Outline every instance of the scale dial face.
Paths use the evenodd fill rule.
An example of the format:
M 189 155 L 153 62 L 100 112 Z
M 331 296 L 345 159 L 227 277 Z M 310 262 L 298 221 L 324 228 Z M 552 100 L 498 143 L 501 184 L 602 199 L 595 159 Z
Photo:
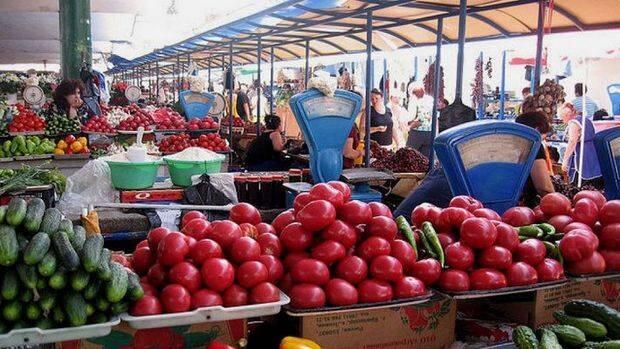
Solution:
M 200 93 L 194 92 L 190 92 L 192 93 L 185 94 L 184 97 L 184 102 L 189 104 L 190 103 L 197 103 L 208 104 L 211 102 L 211 98 L 207 97 Z
M 223 95 L 216 93 L 213 102 L 212 106 L 208 114 L 208 115 L 213 116 L 218 116 L 222 114 L 225 108 L 226 104 L 226 102 Z
M 38 86 L 30 85 L 25 88 L 23 92 L 23 97 L 25 101 L 29 104 L 34 105 L 40 105 L 44 103 L 45 97 L 43 90 Z
M 302 102 L 302 107 L 306 114 L 308 119 L 312 119 L 327 116 L 333 116 L 347 118 L 351 117 L 355 109 L 355 102 L 351 100 L 343 98 L 322 96 L 316 98 L 308 99 Z
M 522 164 L 526 162 L 533 144 L 530 140 L 513 135 L 505 134 L 491 134 L 472 139 L 458 145 L 458 150 L 465 170 L 471 169 L 479 165 L 489 163 L 499 163 Z
M 620 157 L 620 138 L 615 138 L 610 142 L 610 146 L 612 154 L 613 157 L 616 158 Z
M 137 86 L 128 86 L 125 91 L 125 95 L 127 99 L 131 102 L 135 102 L 139 100 L 141 96 L 141 91 L 139 87 Z

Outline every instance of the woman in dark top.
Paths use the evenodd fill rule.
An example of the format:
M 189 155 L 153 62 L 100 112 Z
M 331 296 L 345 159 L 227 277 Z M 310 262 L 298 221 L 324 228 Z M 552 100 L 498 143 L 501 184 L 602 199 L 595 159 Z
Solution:
M 354 167 L 355 160 L 359 157 L 363 155 L 363 152 L 357 149 L 360 143 L 360 135 L 359 130 L 356 124 L 354 123 L 346 141 L 345 145 L 343 149 L 343 169 L 349 169 Z
M 281 119 L 275 115 L 267 115 L 265 118 L 265 124 L 266 130 L 250 144 L 246 157 L 246 169 L 250 171 L 273 171 L 284 170 L 285 165 L 281 158 L 281 152 L 284 148 L 284 140 L 281 134 L 282 130 L 281 125 Z
M 392 145 L 393 139 L 393 123 L 391 111 L 384 105 L 382 92 L 377 89 L 373 89 L 371 92 L 371 107 L 370 138 L 379 143 L 379 145 L 388 147 Z
M 88 117 L 83 100 L 81 98 L 81 94 L 84 88 L 83 83 L 79 80 L 63 80 L 52 93 L 54 102 L 50 106 L 50 108 L 43 113 L 49 115 L 54 114 L 65 115 L 70 118 L 84 121 Z

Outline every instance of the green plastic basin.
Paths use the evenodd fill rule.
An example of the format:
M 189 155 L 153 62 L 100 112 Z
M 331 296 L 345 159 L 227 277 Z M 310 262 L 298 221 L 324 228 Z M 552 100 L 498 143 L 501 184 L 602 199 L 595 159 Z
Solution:
M 112 184 L 116 189 L 133 190 L 151 188 L 155 181 L 158 168 L 162 163 L 161 159 L 157 161 L 153 161 L 141 163 L 122 162 L 106 161 L 110 168 Z
M 199 175 L 207 173 L 217 173 L 221 172 L 221 166 L 226 157 L 220 154 L 221 158 L 208 161 L 178 160 L 163 157 L 168 166 L 171 180 L 174 185 L 183 187 L 187 187 L 191 185 L 191 177 L 194 175 Z

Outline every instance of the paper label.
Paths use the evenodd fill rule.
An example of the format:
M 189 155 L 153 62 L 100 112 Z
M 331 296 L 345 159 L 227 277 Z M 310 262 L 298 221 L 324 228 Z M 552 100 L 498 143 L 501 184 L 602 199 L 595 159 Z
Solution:
M 466 170 L 473 168 L 481 164 L 492 163 L 502 163 L 521 164 L 525 162 L 530 152 L 533 142 L 515 135 L 501 134 L 493 134 L 479 137 L 460 144 L 458 145 L 458 149 L 461 159 Z

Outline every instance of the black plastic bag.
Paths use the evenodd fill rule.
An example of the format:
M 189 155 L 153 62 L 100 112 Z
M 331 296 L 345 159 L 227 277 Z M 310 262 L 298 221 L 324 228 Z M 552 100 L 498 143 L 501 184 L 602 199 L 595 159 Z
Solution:
M 439 132 L 441 132 L 455 126 L 468 122 L 476 120 L 476 112 L 471 108 L 467 106 L 462 103 L 461 99 L 456 99 L 453 103 L 442 110 L 439 117 Z
M 208 174 L 203 174 L 200 178 L 200 182 L 185 189 L 185 200 L 186 204 L 195 205 L 205 205 L 224 206 L 233 203 L 232 200 L 219 190 L 210 182 L 210 178 Z M 228 219 L 228 212 L 224 211 L 208 211 L 202 213 L 205 213 L 210 221 L 224 219 Z

